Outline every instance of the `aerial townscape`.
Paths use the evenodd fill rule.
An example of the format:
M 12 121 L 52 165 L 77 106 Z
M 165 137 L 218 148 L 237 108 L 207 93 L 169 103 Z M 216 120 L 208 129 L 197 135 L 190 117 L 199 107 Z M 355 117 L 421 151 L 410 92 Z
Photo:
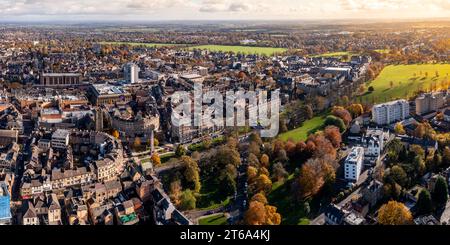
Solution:
M 5 225 L 375 225 L 450 225 L 450 20 L 378 21 L 321 22 L 207 21 L 120 23 L 0 22 L 0 224 Z M 179 92 L 193 92 L 197 84 L 204 93 L 215 91 L 223 94 L 240 91 L 279 95 L 278 135 L 266 138 L 260 133 L 266 128 L 259 123 L 231 126 L 202 123 L 193 125 L 173 123 L 175 108 L 180 104 L 172 97 Z M 199 113 L 203 116 L 211 112 L 203 99 Z M 258 111 L 248 99 L 242 106 L 249 112 Z M 194 101 L 187 106 L 194 112 Z

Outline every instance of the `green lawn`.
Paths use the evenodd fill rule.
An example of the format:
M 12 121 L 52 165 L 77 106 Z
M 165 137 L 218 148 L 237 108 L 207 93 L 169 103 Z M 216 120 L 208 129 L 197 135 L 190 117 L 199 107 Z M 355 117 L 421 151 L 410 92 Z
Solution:
M 373 85 L 374 91 L 371 93 L 367 93 L 362 96 L 362 102 L 373 102 L 378 103 L 403 98 L 407 98 L 411 96 L 420 89 L 427 91 L 430 89 L 430 85 L 435 84 L 439 89 L 443 80 L 450 79 L 448 75 L 450 72 L 450 64 L 417 64 L 415 65 L 390 65 L 384 68 L 378 77 L 373 81 L 367 84 L 367 88 Z M 438 71 L 439 76 L 436 76 L 436 71 Z M 391 81 L 394 83 L 391 89 Z
M 226 216 L 222 213 L 219 214 L 213 215 L 212 215 L 208 217 L 200 219 L 199 220 L 199 225 L 225 225 L 227 224 L 227 220 Z
M 105 45 L 122 45 L 137 46 L 156 47 L 171 47 L 180 46 L 183 44 L 179 44 L 161 43 L 147 43 L 129 42 L 100 42 L 100 44 Z
M 294 180 L 294 175 L 292 174 L 285 183 L 281 183 L 277 182 L 276 187 L 273 187 L 272 191 L 268 195 L 268 200 L 270 205 L 277 207 L 277 212 L 281 214 L 282 219 L 281 224 L 284 225 L 303 225 L 309 223 L 304 210 L 304 203 L 295 200 L 291 187 Z
M 321 116 L 318 116 L 304 122 L 302 126 L 298 128 L 279 135 L 279 138 L 285 141 L 291 139 L 296 142 L 303 140 L 306 140 L 309 135 L 322 127 L 325 120 L 325 118 Z
M 198 46 L 194 46 L 188 48 L 191 50 L 196 49 L 205 49 L 211 51 L 220 52 L 218 51 L 225 52 L 230 52 L 239 53 L 237 52 L 248 54 L 260 54 L 270 56 L 274 55 L 276 53 L 281 53 L 286 51 L 288 49 L 282 48 L 263 47 L 241 46 L 237 46 L 217 45 L 202 45 Z

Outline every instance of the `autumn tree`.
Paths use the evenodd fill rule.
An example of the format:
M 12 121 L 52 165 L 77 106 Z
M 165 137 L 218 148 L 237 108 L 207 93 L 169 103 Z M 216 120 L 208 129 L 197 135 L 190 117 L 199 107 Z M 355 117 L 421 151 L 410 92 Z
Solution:
M 362 115 L 364 113 L 364 109 L 362 105 L 360 104 L 351 104 L 347 109 L 351 114 L 353 118 L 355 118 Z
M 155 167 L 161 165 L 161 160 L 159 154 L 155 152 L 155 153 L 152 154 L 151 159 L 152 162 Z
M 118 139 L 120 135 L 118 131 L 119 130 L 113 130 L 112 132 L 112 136 L 117 139 Z
M 193 186 L 195 192 L 197 193 L 199 192 L 201 188 L 199 172 L 199 168 L 197 162 L 195 162 L 192 158 L 187 156 L 183 156 L 182 159 L 183 165 L 185 170 L 184 173 L 185 178 L 187 182 Z
M 268 168 L 269 166 L 269 156 L 267 154 L 263 154 L 261 157 L 260 161 L 261 165 L 262 166 Z
M 252 189 L 252 193 L 257 193 L 262 191 L 266 193 L 267 193 L 271 190 L 272 186 L 272 182 L 268 176 L 264 174 L 260 174 L 258 178 L 257 177 L 251 188 Z
M 335 126 L 329 126 L 325 128 L 324 133 L 325 137 L 330 141 L 335 148 L 339 148 L 341 144 L 342 140 L 342 138 L 339 129 Z
M 379 224 L 386 225 L 407 225 L 412 224 L 412 220 L 413 218 L 411 213 L 406 206 L 402 203 L 395 201 L 390 201 L 386 204 L 385 204 L 379 209 L 378 214 L 378 220 Z
M 244 220 L 245 224 L 250 225 L 279 225 L 281 222 L 281 215 L 277 212 L 277 208 L 273 206 L 267 204 L 267 200 L 262 193 L 258 193 L 252 197 L 249 205 L 249 209 L 245 212 L 244 216 Z
M 406 132 L 404 128 L 402 123 L 400 122 L 399 122 L 396 124 L 394 129 L 396 134 L 400 135 L 404 135 Z
M 181 201 L 181 197 L 182 191 L 181 181 L 177 180 L 174 181 L 170 183 L 169 195 L 173 203 L 176 207 L 179 207 Z
M 136 150 L 137 150 L 139 149 L 141 145 L 141 141 L 140 137 L 135 137 L 133 144 L 133 148 Z
M 345 108 L 338 106 L 333 107 L 331 114 L 335 116 L 342 119 L 346 126 L 348 126 L 352 120 L 352 117 L 349 111 L 348 112 Z
M 301 199 L 317 194 L 322 187 L 326 182 L 333 182 L 335 179 L 335 172 L 333 168 L 326 159 L 317 158 L 308 160 L 301 168 L 299 176 L 294 183 L 294 188 L 298 194 L 297 196 Z

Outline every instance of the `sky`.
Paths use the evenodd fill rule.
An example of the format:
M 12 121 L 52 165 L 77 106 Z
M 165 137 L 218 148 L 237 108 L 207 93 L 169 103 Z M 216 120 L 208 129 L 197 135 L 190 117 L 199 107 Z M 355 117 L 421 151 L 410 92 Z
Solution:
M 153 21 L 176 20 L 316 20 L 339 19 L 411 19 L 434 18 L 450 18 L 450 0 L 0 0 L 0 21 L 6 22 L 13 21 Z

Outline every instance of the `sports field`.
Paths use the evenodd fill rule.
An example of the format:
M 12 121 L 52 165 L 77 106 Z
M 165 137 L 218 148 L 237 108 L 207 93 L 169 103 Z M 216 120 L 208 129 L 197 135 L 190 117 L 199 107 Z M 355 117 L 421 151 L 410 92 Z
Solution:
M 238 46 L 216 45 L 201 45 L 199 46 L 195 46 L 189 47 L 190 50 L 197 49 L 203 49 L 211 51 L 219 52 L 231 52 L 235 53 L 254 54 L 259 54 L 268 56 L 272 56 L 276 53 L 281 53 L 286 51 L 288 49 L 282 48 L 263 47 L 243 46 Z
M 105 45 L 122 45 L 137 46 L 156 47 L 171 47 L 182 46 L 182 44 L 178 44 L 162 43 L 147 43 L 129 42 L 100 42 L 100 44 Z
M 428 91 L 432 89 L 434 90 L 443 88 L 449 85 L 450 77 L 449 78 L 450 68 L 450 64 L 417 64 L 413 65 L 390 65 L 384 68 L 383 70 L 377 78 L 366 85 L 368 89 L 371 85 L 375 90 L 371 93 L 367 92 L 362 97 L 362 101 L 374 102 L 376 103 L 409 97 L 419 90 Z
M 282 134 L 280 134 L 279 138 L 284 141 L 291 139 L 295 142 L 297 142 L 301 140 L 306 140 L 309 135 L 310 134 L 319 129 L 323 126 L 325 119 L 325 118 L 321 116 L 318 116 L 306 121 L 305 121 L 301 127 L 292 130 Z

